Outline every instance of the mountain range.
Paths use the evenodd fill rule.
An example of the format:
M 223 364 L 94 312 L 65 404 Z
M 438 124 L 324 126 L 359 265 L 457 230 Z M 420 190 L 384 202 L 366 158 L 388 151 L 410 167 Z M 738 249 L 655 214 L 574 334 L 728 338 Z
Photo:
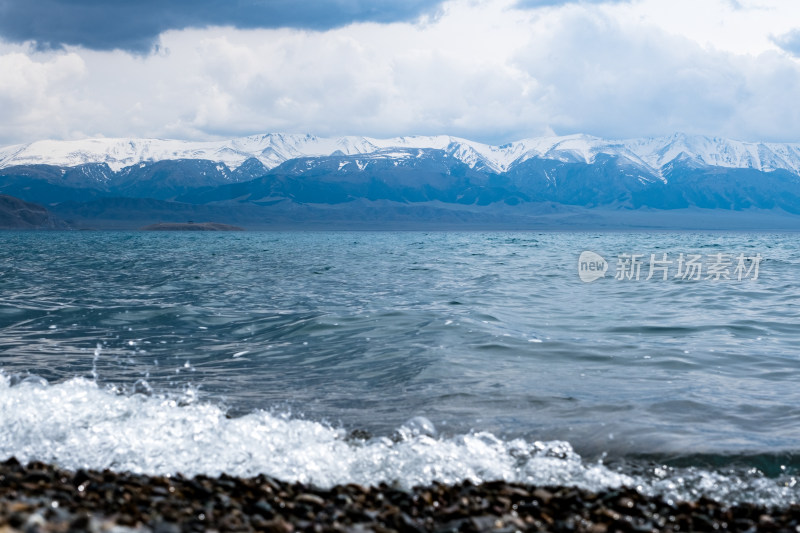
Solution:
M 622 226 L 691 227 L 700 216 L 700 227 L 725 225 L 738 220 L 738 226 L 793 227 L 800 225 L 800 143 L 756 143 L 678 133 L 667 137 L 610 141 L 585 135 L 534 138 L 493 146 L 451 136 L 417 136 L 382 139 L 352 136 L 333 138 L 296 134 L 270 134 L 219 141 L 198 142 L 148 139 L 91 139 L 75 141 L 42 141 L 0 148 L 0 193 L 42 204 L 74 226 L 127 228 L 150 223 L 207 219 L 250 227 L 505 227 Z

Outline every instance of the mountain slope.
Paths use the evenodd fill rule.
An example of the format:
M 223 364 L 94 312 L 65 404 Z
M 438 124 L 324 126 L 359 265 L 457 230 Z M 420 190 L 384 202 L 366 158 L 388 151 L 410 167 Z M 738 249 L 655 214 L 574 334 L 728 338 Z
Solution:
M 433 213 L 442 220 L 490 221 L 501 225 L 526 219 L 543 205 L 564 213 L 573 208 L 630 211 L 699 209 L 737 212 L 753 210 L 800 214 L 800 145 L 753 143 L 678 134 L 665 138 L 611 141 L 583 135 L 529 139 L 495 147 L 447 136 L 376 139 L 364 137 L 321 138 L 309 135 L 267 135 L 204 143 L 126 139 L 34 143 L 0 149 L 0 193 L 44 204 L 69 221 L 104 221 L 116 227 L 135 219 L 140 223 L 213 219 L 234 224 L 303 224 L 312 218 L 320 223 L 330 219 L 371 225 L 377 219 L 434 222 Z
M 503 176 L 479 171 L 450 156 L 444 150 L 424 149 L 394 149 L 363 155 L 336 155 L 318 158 L 299 158 L 288 161 L 256 180 L 200 190 L 178 197 L 180 201 L 199 204 L 229 200 L 265 205 L 286 199 L 299 203 L 336 204 L 362 199 L 373 201 L 386 200 L 403 203 L 438 201 L 446 203 L 486 205 L 496 202 L 517 203 L 525 201 Z
M 0 229 L 68 229 L 67 225 L 49 212 L 43 206 L 23 201 L 18 198 L 6 195 L 0 195 Z

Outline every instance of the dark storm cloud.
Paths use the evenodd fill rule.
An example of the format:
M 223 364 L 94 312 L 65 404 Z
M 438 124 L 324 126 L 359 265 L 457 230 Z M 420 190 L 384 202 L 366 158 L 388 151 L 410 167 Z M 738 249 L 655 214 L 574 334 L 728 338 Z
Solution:
M 779 47 L 793 56 L 800 58 L 800 29 L 795 29 L 777 37 L 773 36 L 771 40 Z
M 316 30 L 323 30 L 358 22 L 367 21 L 385 23 L 410 20 L 436 10 L 442 0 L 318 0 L 310 1 L 286 0 L 0 0 L 0 37 L 13 42 L 35 41 L 42 48 L 76 45 L 99 50 L 121 49 L 137 52 L 147 52 L 151 50 L 159 34 L 165 30 L 216 25 L 229 25 L 244 29 L 289 27 Z

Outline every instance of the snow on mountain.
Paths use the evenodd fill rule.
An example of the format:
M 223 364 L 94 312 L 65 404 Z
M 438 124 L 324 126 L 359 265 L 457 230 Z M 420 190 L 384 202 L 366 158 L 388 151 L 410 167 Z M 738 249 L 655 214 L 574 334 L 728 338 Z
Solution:
M 779 169 L 785 169 L 796 173 L 800 171 L 800 144 L 759 143 L 736 141 L 716 137 L 692 136 L 679 133 L 663 138 L 629 141 L 629 148 L 654 168 L 660 168 L 681 156 L 687 157 L 702 165 L 732 168 L 750 168 L 762 171 L 771 171 Z
M 0 168 L 4 168 L 6 161 L 10 161 L 12 159 L 21 151 L 25 149 L 26 145 L 14 145 L 0 148 Z
M 617 141 L 582 135 L 528 139 L 511 144 L 519 155 L 514 164 L 533 157 L 566 161 L 582 161 L 591 164 L 600 153 L 628 160 L 632 164 L 640 165 L 659 175 L 664 167 L 676 159 L 687 158 L 694 161 L 699 165 L 732 168 L 750 168 L 762 171 L 782 169 L 800 174 L 800 144 L 758 143 L 676 133 L 667 137 L 623 140 Z
M 254 135 L 230 140 L 198 142 L 173 140 L 108 138 L 67 141 L 42 141 L 0 148 L 0 166 L 44 164 L 67 167 L 90 163 L 105 163 L 114 171 L 137 164 L 162 160 L 203 159 L 225 164 L 233 170 L 250 158 L 257 158 L 268 170 L 294 158 L 339 155 L 371 155 L 383 157 L 395 152 L 405 158 L 409 149 L 438 149 L 471 167 L 496 172 L 503 172 L 531 158 L 542 158 L 568 162 L 592 163 L 601 154 L 617 157 L 660 176 L 663 168 L 677 158 L 693 160 L 699 165 L 735 168 L 751 168 L 763 171 L 783 169 L 800 174 L 800 144 L 762 143 L 747 142 L 711 137 L 676 134 L 666 137 L 623 140 L 609 140 L 586 135 L 553 136 L 526 139 L 499 146 L 492 146 L 452 136 L 411 136 L 383 139 L 355 136 L 328 138 L 305 134 L 277 134 Z
M 183 159 L 206 159 L 224 162 L 231 160 L 246 159 L 243 154 L 226 154 L 222 143 L 207 142 L 197 143 L 172 140 L 102 138 L 70 141 L 38 141 L 24 146 L 14 154 L 0 162 L 0 168 L 12 165 L 31 165 L 42 164 L 69 167 L 90 163 L 106 163 L 114 171 L 143 162 L 149 161 Z

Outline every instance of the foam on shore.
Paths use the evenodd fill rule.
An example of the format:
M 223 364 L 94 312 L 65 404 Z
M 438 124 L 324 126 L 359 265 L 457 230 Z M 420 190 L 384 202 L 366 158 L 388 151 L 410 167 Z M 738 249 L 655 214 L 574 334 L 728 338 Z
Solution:
M 314 421 L 259 411 L 233 419 L 219 406 L 198 400 L 191 390 L 179 396 L 134 393 L 100 387 L 93 381 L 77 377 L 53 386 L 41 378 L 29 377 L 25 379 L 0 373 L 0 460 L 14 456 L 22 462 L 45 461 L 70 469 L 107 469 L 155 475 L 218 475 L 222 473 L 243 477 L 263 474 L 291 482 L 297 481 L 323 487 L 349 483 L 371 486 L 384 482 L 407 488 L 437 481 L 449 484 L 469 480 L 475 483 L 497 480 L 538 485 L 573 485 L 594 491 L 624 486 L 635 487 L 643 493 L 661 495 L 670 500 L 692 500 L 705 496 L 728 502 L 747 501 L 770 505 L 786 505 L 800 501 L 794 477 L 766 478 L 757 471 L 734 474 L 694 468 L 673 469 L 657 467 L 643 473 L 620 472 L 599 462 L 585 462 L 566 441 L 532 442 L 521 439 L 504 440 L 481 430 L 442 438 L 425 419 L 412 419 L 391 438 L 384 436 L 362 440 L 349 438 L 345 430 Z M 141 385 L 133 390 L 149 392 Z

